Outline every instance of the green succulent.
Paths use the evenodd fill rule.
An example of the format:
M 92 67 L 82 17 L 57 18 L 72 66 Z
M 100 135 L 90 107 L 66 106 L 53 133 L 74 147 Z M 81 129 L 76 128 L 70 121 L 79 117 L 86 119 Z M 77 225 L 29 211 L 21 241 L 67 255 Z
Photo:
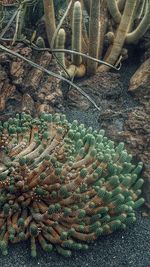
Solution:
M 103 130 L 93 132 L 92 128 L 87 128 L 75 121 L 69 123 L 63 114 L 49 114 L 43 113 L 40 117 L 36 119 L 25 113 L 21 113 L 5 122 L 0 122 L 0 157 L 1 161 L 0 174 L 0 249 L 3 255 L 8 254 L 8 244 L 11 242 L 15 243 L 24 240 L 30 239 L 31 243 L 31 254 L 34 258 L 37 253 L 36 245 L 38 241 L 43 249 L 48 252 L 54 248 L 64 256 L 71 256 L 71 250 L 76 250 L 87 249 L 85 242 L 93 241 L 103 235 L 109 234 L 119 229 L 125 229 L 128 224 L 132 223 L 136 220 L 135 209 L 143 204 L 144 199 L 139 197 L 143 180 L 139 177 L 143 166 L 140 162 L 136 167 L 132 162 L 132 156 L 127 153 L 122 142 L 115 147 L 113 142 L 106 137 Z

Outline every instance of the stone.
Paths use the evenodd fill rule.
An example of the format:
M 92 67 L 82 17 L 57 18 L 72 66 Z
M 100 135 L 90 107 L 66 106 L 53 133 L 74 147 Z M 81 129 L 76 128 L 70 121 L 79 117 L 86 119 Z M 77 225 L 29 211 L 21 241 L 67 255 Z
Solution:
M 129 89 L 128 89 L 130 92 L 134 93 L 135 97 L 138 98 L 139 101 L 143 103 L 145 100 L 146 99 L 150 99 L 150 58 L 149 58 L 141 65 L 132 77 L 129 84 Z

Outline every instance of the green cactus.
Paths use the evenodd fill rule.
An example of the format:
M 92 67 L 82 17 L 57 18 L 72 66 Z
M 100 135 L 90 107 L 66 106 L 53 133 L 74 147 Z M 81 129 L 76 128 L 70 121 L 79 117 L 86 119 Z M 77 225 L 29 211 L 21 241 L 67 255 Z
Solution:
M 118 4 L 117 4 L 116 0 L 107 0 L 107 5 L 110 13 L 113 18 L 114 21 L 118 24 L 120 23 L 121 19 L 121 14 L 119 10 Z
M 99 53 L 100 37 L 100 0 L 91 0 L 90 20 L 89 31 L 89 56 L 93 57 L 94 58 L 98 58 Z M 97 69 L 98 63 L 94 62 L 90 60 L 88 60 L 87 63 L 87 72 L 89 75 L 94 74 L 95 74 Z
M 72 50 L 76 51 L 81 52 L 82 48 L 82 16 L 82 12 L 81 3 L 78 1 L 76 1 L 74 5 L 73 11 L 72 22 Z M 76 66 L 78 67 L 82 63 L 82 59 L 80 55 L 77 55 L 73 54 L 72 57 L 72 63 Z
M 52 38 L 56 30 L 56 24 L 55 17 L 54 4 L 53 0 L 43 0 L 44 12 L 45 17 L 45 21 L 47 36 L 49 44 L 50 47 L 51 45 Z
M 119 57 L 123 46 L 126 39 L 127 34 L 129 30 L 132 19 L 133 12 L 136 5 L 136 0 L 126 0 L 125 6 L 121 19 L 120 23 L 116 32 L 116 35 L 113 43 L 109 48 L 104 58 L 104 60 L 110 64 L 114 65 Z M 99 71 L 103 71 L 102 72 L 109 70 L 109 67 L 103 65 L 99 67 Z
M 45 43 L 44 39 L 40 36 L 39 36 L 36 41 L 36 45 L 41 48 L 45 48 Z
M 122 9 L 120 5 L 121 5 L 121 1 L 117 2 L 113 0 L 114 1 L 107 0 L 108 9 L 109 9 L 111 16 L 112 14 L 113 20 L 117 22 L 115 23 L 120 23 L 115 34 L 114 42 L 113 43 L 109 48 L 103 60 L 113 65 L 120 61 L 119 60 L 121 53 L 122 48 L 125 43 L 137 43 L 141 37 L 142 37 L 149 27 L 150 23 L 150 1 L 146 0 L 144 1 L 144 5 L 140 3 L 141 2 L 136 0 L 128 1 L 130 0 L 122 1 L 123 6 L 125 3 L 125 6 L 123 10 L 123 14 L 121 16 L 121 21 L 120 18 L 120 13 L 119 9 Z M 142 10 L 142 19 L 135 29 L 133 27 L 134 23 L 133 23 L 140 13 L 141 8 Z M 106 71 L 110 69 L 108 67 L 103 65 L 99 67 L 98 71 Z M 145 8 L 143 11 L 143 6 L 145 6 Z
M 71 78 L 78 77 L 82 77 L 86 74 L 91 75 L 100 72 L 108 71 L 112 67 L 117 67 L 119 63 L 128 57 L 122 55 L 122 50 L 127 43 L 137 43 L 149 27 L 150 21 L 149 19 L 150 15 L 150 1 L 146 0 L 142 1 L 138 0 L 107 0 L 103 1 L 97 0 L 82 0 L 78 1 L 74 0 L 73 1 L 67 0 L 67 2 L 70 6 L 67 14 L 69 18 L 68 22 L 71 22 L 72 37 L 71 44 L 71 49 L 79 53 L 79 54 L 72 53 L 71 62 L 65 61 L 65 54 L 61 51 L 57 52 L 57 57 L 60 58 L 60 62 Z M 64 49 L 64 42 L 59 44 L 61 30 L 58 35 L 58 30 L 60 27 L 61 21 L 56 31 L 55 15 L 53 1 L 54 0 L 46 0 L 44 3 L 47 34 L 50 45 L 53 37 L 54 31 L 57 36 L 56 48 Z M 103 53 L 104 52 L 105 36 L 109 42 L 107 42 L 108 48 L 104 57 L 102 65 L 98 65 L 98 60 L 102 59 Z M 89 17 L 89 21 L 87 24 L 86 18 L 88 12 Z M 136 21 L 140 21 L 138 25 L 136 25 Z M 93 59 L 87 59 L 88 55 Z M 80 54 L 84 52 L 84 56 Z
M 60 29 L 57 36 L 56 41 L 56 48 L 59 49 L 63 49 L 65 48 L 66 34 L 64 30 L 65 29 Z M 65 56 L 64 52 L 59 52 L 61 53 L 56 53 L 56 55 L 58 60 L 66 70 Z
M 89 248 L 84 242 L 92 241 L 103 235 L 109 234 L 119 229 L 125 229 L 128 224 L 132 223 L 136 220 L 135 213 L 135 209 L 142 205 L 144 201 L 143 198 L 139 198 L 143 181 L 140 177 L 142 166 L 142 162 L 135 166 L 132 162 L 132 156 L 128 154 L 122 142 L 116 148 L 113 142 L 104 136 L 104 130 L 94 131 L 90 128 L 85 128 L 83 124 L 80 125 L 76 120 L 70 123 L 66 120 L 65 116 L 61 114 L 48 114 L 44 113 L 38 118 L 33 118 L 28 114 L 22 113 L 13 118 L 9 118 L 7 122 L 0 122 L 0 236 L 0 250 L 3 255 L 7 255 L 9 242 L 15 243 L 29 239 L 31 243 L 31 256 L 36 258 L 37 252 L 36 246 L 37 240 L 45 252 L 50 252 L 53 248 L 64 256 L 71 256 L 71 250 L 80 250 Z
M 121 11 L 122 13 L 123 8 L 124 10 L 125 2 L 127 0 L 117 0 L 117 4 L 120 12 Z
M 148 0 L 146 0 L 145 12 L 143 17 L 140 23 L 139 24 L 136 29 L 131 32 L 127 34 L 125 41 L 125 42 L 129 44 L 130 43 L 135 43 L 139 41 L 139 40 L 145 33 L 148 29 L 150 24 L 150 1 Z M 136 12 L 138 11 L 137 9 Z

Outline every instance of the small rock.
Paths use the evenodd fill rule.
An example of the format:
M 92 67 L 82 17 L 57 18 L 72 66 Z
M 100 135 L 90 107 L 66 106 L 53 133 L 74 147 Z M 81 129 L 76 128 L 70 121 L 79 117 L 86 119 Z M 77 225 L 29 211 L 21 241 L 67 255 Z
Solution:
M 150 58 L 146 60 L 135 73 L 132 77 L 130 81 L 129 88 L 128 90 L 133 93 L 134 93 L 137 98 L 138 98 L 140 102 L 142 101 L 143 103 L 143 97 L 144 99 L 146 95 L 146 98 L 150 99 Z

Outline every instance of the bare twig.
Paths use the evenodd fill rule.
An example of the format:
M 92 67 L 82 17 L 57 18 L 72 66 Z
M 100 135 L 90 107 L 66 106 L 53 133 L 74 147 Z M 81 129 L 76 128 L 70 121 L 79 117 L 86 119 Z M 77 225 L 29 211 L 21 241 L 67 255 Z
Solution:
M 34 2 L 35 4 L 37 0 L 32 0 L 34 1 L 28 0 L 24 0 L 22 1 L 21 1 L 17 10 L 16 20 L 16 24 L 15 31 L 12 44 L 14 44 L 15 43 L 18 36 L 19 34 L 19 38 L 20 37 L 22 29 L 22 25 L 24 22 L 24 18 L 26 11 L 27 6 L 30 6 L 34 4 Z
M 96 62 L 100 64 L 103 64 L 110 67 L 111 68 L 113 68 L 115 70 L 120 70 L 120 67 L 118 67 L 118 68 L 106 62 L 92 57 L 86 54 L 72 50 L 64 49 L 52 49 L 51 51 L 59 53 L 57 52 L 65 52 L 71 54 L 75 54 L 79 55 L 88 59 Z
M 16 10 L 11 18 L 6 26 L 3 30 L 1 34 L 0 33 L 0 38 L 2 38 L 5 34 L 9 28 L 16 16 L 18 12 L 18 10 Z
M 86 58 L 94 61 L 100 64 L 103 64 L 113 69 L 118 71 L 120 70 L 120 66 L 118 67 L 112 65 L 106 62 L 92 57 L 86 54 L 72 50 L 64 49 L 58 49 L 44 48 L 40 48 L 38 47 L 34 44 L 32 43 L 31 45 L 31 42 L 25 38 L 24 39 L 20 39 L 16 41 L 21 42 L 25 43 L 25 44 L 30 46 L 34 49 L 38 51 L 47 51 L 51 53 L 54 52 L 60 53 L 58 52 L 64 52 L 70 54 L 76 54 Z M 8 42 L 10 41 L 11 43 L 12 39 L 4 38 L 0 38 L 1 41 L 7 41 L 5 42 L 9 41 Z
M 3 51 L 7 52 L 7 53 L 19 58 L 23 60 L 32 66 L 42 71 L 43 72 L 47 73 L 47 74 L 52 76 L 63 81 L 68 83 L 69 85 L 73 87 L 77 90 L 93 104 L 96 109 L 100 111 L 101 110 L 94 101 L 94 100 L 91 99 L 89 95 L 88 95 L 78 86 L 69 80 L 60 75 L 48 70 L 45 68 L 30 60 L 29 60 L 18 53 L 11 50 L 2 45 L 0 45 L 0 49 Z

